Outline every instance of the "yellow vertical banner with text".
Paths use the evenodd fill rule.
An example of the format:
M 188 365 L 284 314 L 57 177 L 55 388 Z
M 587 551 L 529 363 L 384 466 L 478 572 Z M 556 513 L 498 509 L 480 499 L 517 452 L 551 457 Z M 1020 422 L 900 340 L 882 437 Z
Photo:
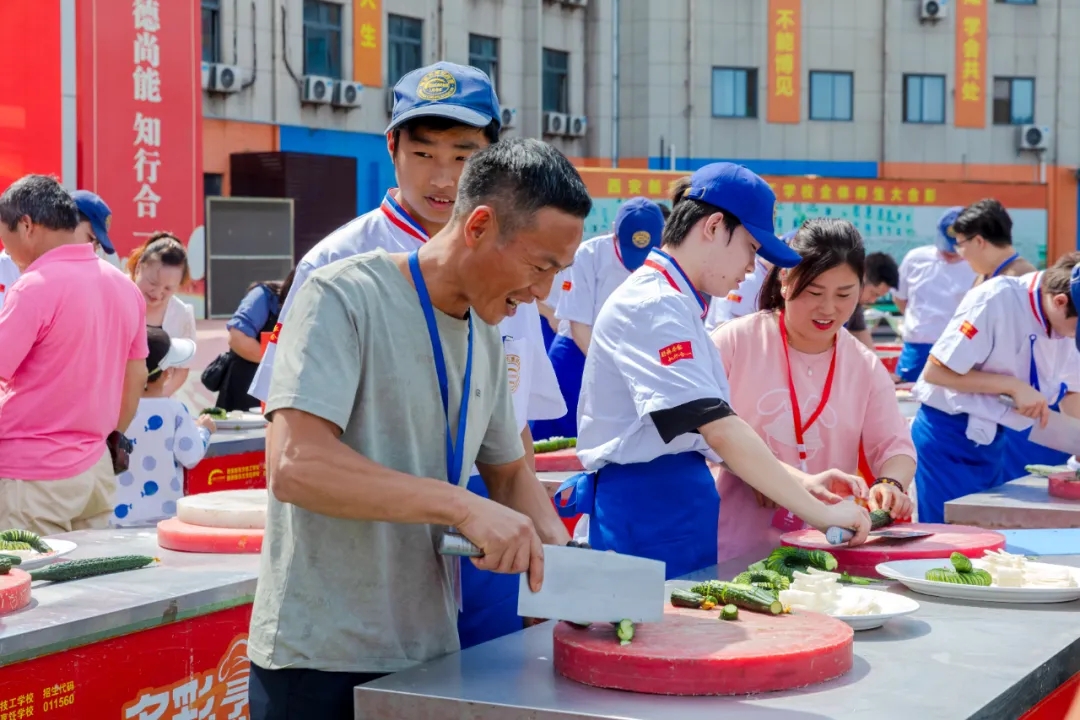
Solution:
M 956 127 L 980 129 L 986 127 L 987 103 L 987 62 L 988 14 L 987 3 L 991 0 L 956 0 L 955 52 L 956 56 L 954 102 L 955 100 L 954 123 Z
M 798 124 L 801 118 L 801 0 L 768 0 L 768 41 L 767 122 Z
M 378 87 L 383 86 L 382 70 L 383 36 L 382 25 L 382 0 L 353 0 L 353 80 L 365 86 Z

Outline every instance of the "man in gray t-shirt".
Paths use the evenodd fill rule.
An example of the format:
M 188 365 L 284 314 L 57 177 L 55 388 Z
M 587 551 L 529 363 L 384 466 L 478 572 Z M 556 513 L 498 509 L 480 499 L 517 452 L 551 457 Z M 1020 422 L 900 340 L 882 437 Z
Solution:
M 536 140 L 506 140 L 474 154 L 462 174 L 451 222 L 414 256 L 374 251 L 336 262 L 315 271 L 301 288 L 279 341 L 267 410 L 272 420 L 268 441 L 269 509 L 249 640 L 252 718 L 352 718 L 352 686 L 457 650 L 456 560 L 437 555 L 438 538 L 450 525 L 485 551 L 478 567 L 508 573 L 528 572 L 534 590 L 542 582 L 542 543 L 566 544 L 570 539 L 542 487 L 526 464 L 511 400 L 498 322 L 516 311 L 516 305 L 546 296 L 556 273 L 572 262 L 591 203 L 580 176 L 558 151 Z M 457 448 L 459 415 L 472 325 L 471 369 L 463 447 Z M 475 462 L 493 500 L 487 500 L 461 487 Z M 448 412 L 444 412 L 434 348 L 441 348 L 447 382 Z M 447 465 L 446 425 L 460 457 L 452 479 Z M 429 331 L 424 295 L 436 333 Z

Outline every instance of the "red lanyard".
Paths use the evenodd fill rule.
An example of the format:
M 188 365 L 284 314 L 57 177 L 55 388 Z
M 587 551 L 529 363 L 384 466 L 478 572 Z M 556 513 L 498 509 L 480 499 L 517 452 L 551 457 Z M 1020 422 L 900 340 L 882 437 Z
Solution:
M 831 393 L 836 363 L 836 340 L 834 340 L 831 359 L 820 402 L 805 424 L 802 424 L 800 408 L 791 370 L 787 332 L 784 320 L 784 312 L 780 311 L 779 316 L 780 333 L 784 349 L 789 393 L 792 409 L 794 429 L 801 468 L 803 472 L 808 472 L 807 463 L 808 456 L 804 438 L 804 434 L 820 416 L 828 402 Z

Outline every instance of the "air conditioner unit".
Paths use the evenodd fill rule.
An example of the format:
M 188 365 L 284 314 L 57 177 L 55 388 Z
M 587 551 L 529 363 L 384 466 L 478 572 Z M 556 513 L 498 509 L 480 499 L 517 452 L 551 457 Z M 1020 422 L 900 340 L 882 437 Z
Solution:
M 1018 128 L 1017 147 L 1018 150 L 1047 150 L 1051 132 L 1050 127 L 1034 125 L 1023 125 Z
M 516 108 L 505 107 L 501 109 L 501 129 L 505 130 L 506 129 L 516 127 L 516 120 L 518 112 Z
M 395 103 L 395 94 L 394 89 L 391 87 L 386 89 L 385 102 L 385 108 L 387 115 L 392 114 Z
M 569 124 L 569 117 L 567 114 L 554 112 L 545 112 L 543 116 L 543 135 L 565 135 Z
M 570 137 L 583 137 L 587 131 L 587 116 L 570 116 L 568 122 L 566 132 L 565 134 Z
M 201 62 L 201 88 L 204 90 L 209 90 L 213 81 L 214 65 L 208 62 Z
M 241 88 L 242 83 L 241 78 L 241 68 L 235 66 L 215 63 L 212 66 L 209 91 L 217 93 L 233 93 L 238 92 Z
M 357 82 L 343 81 L 339 81 L 334 84 L 332 102 L 336 107 L 347 108 L 355 108 L 360 107 L 363 88 L 362 84 Z
M 304 76 L 302 90 L 302 102 L 310 104 L 329 104 L 332 99 L 335 81 L 331 78 L 319 76 Z
M 936 21 L 946 18 L 946 0 L 920 0 L 920 19 L 926 21 Z

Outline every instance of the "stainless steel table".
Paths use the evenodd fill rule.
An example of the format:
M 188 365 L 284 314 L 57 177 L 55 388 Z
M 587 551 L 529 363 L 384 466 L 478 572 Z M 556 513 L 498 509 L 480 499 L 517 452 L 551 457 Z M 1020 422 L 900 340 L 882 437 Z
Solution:
M 950 523 L 997 529 L 1039 529 L 1080 528 L 1080 500 L 1059 499 L 1048 494 L 1048 479 L 1040 477 L 1030 476 L 1014 480 L 996 488 L 949 501 L 945 505 L 945 521 Z
M 553 720 L 593 718 L 628 720 L 684 720 L 688 718 L 728 718 L 807 720 L 842 718 L 846 720 L 910 720 L 1015 719 L 1080 670 L 1080 614 L 1077 603 L 1027 606 L 960 603 L 913 594 L 922 607 L 915 615 L 889 622 L 881 629 L 855 633 L 855 667 L 843 678 L 802 690 L 741 697 L 694 698 L 654 696 L 593 688 L 559 677 L 552 667 L 552 623 L 547 623 L 355 688 L 356 718 L 408 718 L 412 720 Z M 696 574 L 690 578 L 730 577 L 760 554 Z M 1080 555 L 1055 557 L 1054 562 L 1080 567 Z

